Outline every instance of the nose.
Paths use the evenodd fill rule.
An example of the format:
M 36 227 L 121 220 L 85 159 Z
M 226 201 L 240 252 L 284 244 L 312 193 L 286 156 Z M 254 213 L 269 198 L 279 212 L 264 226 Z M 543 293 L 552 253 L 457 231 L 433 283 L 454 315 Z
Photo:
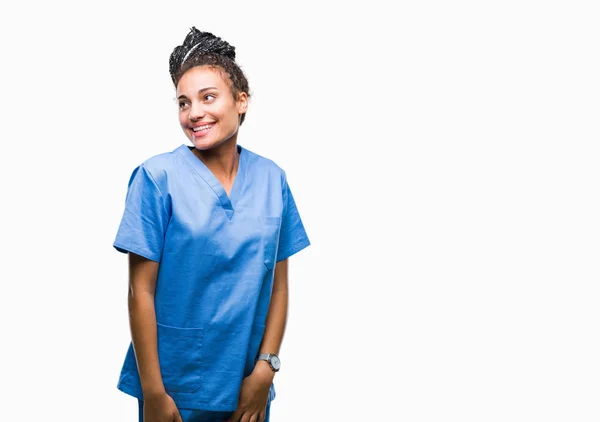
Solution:
M 201 103 L 195 102 L 193 102 L 190 107 L 189 115 L 189 119 L 192 121 L 196 121 L 202 119 L 206 113 Z

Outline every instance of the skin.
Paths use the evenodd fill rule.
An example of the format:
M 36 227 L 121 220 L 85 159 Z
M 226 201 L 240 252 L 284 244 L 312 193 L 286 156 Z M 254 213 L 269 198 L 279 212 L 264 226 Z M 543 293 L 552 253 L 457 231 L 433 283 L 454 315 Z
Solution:
M 190 69 L 179 80 L 176 91 L 179 111 L 179 121 L 183 131 L 192 142 L 195 148 L 193 152 L 211 171 L 229 194 L 238 169 L 239 157 L 237 150 L 237 139 L 239 127 L 240 115 L 246 112 L 248 105 L 248 97 L 246 93 L 239 93 L 235 101 L 229 83 L 223 79 L 222 73 L 207 66 L 198 66 Z M 194 135 L 191 126 L 211 122 L 216 124 L 205 136 L 199 137 Z
M 168 396 L 164 387 L 160 371 L 157 348 L 157 331 L 154 298 L 159 263 L 129 252 L 129 286 L 128 303 L 131 334 L 144 397 L 144 422 L 182 422 L 179 412 L 172 398 Z
M 239 115 L 246 112 L 248 105 L 248 94 L 240 93 L 235 101 L 230 88 L 219 71 L 203 66 L 190 69 L 181 78 L 177 87 L 179 110 L 179 120 L 183 130 L 195 146 L 194 152 L 198 158 L 204 162 L 222 184 L 229 195 L 236 174 L 239 161 L 237 150 L 237 136 L 239 128 Z M 144 422 L 183 422 L 173 399 L 167 394 L 161 376 L 157 348 L 157 331 L 154 299 L 159 263 L 129 252 L 129 281 L 128 304 L 131 334 L 144 397 Z M 262 422 L 265 416 L 269 392 L 275 374 L 266 361 L 258 361 L 252 373 L 242 381 L 237 410 L 226 422 Z M 288 259 L 276 263 L 273 290 L 266 321 L 265 331 L 259 353 L 279 353 L 284 334 L 287 319 L 288 297 Z M 199 138 L 193 136 L 189 125 L 204 122 L 217 123 L 206 136 Z M 200 92 L 205 87 L 214 87 Z
M 227 422 L 262 422 L 265 416 L 269 392 L 275 374 L 266 361 L 261 360 L 257 362 L 252 373 L 243 380 L 239 400 L 238 408 Z M 283 339 L 287 320 L 288 298 L 288 259 L 276 262 L 274 277 L 274 284 L 266 321 L 266 328 L 260 348 L 260 353 L 270 353 L 279 354 L 280 347 Z

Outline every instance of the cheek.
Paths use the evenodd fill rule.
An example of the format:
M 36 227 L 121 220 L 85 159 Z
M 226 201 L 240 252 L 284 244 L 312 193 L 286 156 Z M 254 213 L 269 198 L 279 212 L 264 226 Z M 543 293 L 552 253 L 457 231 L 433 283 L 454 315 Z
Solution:
M 178 119 L 181 126 L 185 126 L 187 123 L 187 116 L 183 113 L 180 112 L 178 115 Z
M 229 124 L 235 124 L 237 120 L 238 116 L 236 111 L 231 108 L 228 108 L 221 111 L 221 119 L 225 120 Z

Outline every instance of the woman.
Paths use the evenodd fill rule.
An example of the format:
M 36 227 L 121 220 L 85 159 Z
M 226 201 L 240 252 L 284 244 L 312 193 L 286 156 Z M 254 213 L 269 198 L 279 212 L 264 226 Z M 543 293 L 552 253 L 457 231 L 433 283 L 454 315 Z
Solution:
M 248 150 L 237 143 L 238 133 L 248 107 L 249 91 L 247 79 L 235 61 L 234 47 L 210 33 L 192 27 L 181 46 L 175 47 L 170 58 L 170 74 L 176 90 L 181 128 L 194 146 L 182 145 L 172 151 L 153 156 L 135 168 L 129 181 L 124 213 L 113 245 L 117 250 L 129 254 L 129 305 L 131 339 L 117 388 L 139 399 L 140 421 L 150 422 L 181 421 L 268 421 L 271 401 L 275 396 L 273 379 L 280 366 L 278 355 L 286 323 L 288 292 L 287 287 L 288 257 L 310 245 L 284 172 L 275 163 Z

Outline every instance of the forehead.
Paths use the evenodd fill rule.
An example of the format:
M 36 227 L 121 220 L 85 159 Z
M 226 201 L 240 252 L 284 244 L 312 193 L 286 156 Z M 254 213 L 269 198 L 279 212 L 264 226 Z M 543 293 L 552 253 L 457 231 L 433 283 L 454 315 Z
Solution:
M 177 95 L 184 95 L 189 96 L 193 95 L 203 88 L 210 87 L 215 87 L 220 90 L 225 90 L 229 89 L 228 85 L 225 82 L 220 71 L 206 66 L 197 66 L 186 71 L 179 81 L 177 87 Z

